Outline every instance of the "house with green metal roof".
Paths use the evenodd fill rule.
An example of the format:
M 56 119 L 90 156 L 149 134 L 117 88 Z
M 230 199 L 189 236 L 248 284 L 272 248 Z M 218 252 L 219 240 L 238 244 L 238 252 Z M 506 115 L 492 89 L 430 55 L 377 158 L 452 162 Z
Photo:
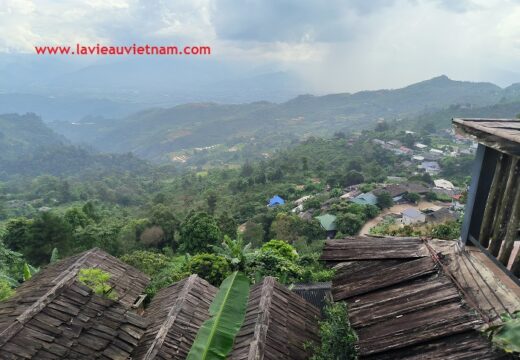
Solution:
M 369 192 L 370 193 L 364 193 L 357 196 L 351 200 L 353 202 L 357 204 L 364 205 L 377 205 L 377 198 L 373 193 Z
M 325 230 L 327 234 L 327 238 L 334 238 L 336 234 L 337 230 L 336 221 L 336 216 L 334 215 L 329 214 L 325 214 L 317 217 L 315 218 L 319 220 L 321 225 Z

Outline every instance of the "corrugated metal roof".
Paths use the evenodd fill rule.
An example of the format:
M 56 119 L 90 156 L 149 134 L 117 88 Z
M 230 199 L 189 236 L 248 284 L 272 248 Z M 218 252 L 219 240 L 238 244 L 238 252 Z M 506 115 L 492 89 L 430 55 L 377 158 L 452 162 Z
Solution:
M 316 217 L 320 222 L 321 226 L 327 231 L 332 231 L 337 230 L 337 227 L 335 222 L 337 218 L 335 215 L 327 214 L 326 214 Z

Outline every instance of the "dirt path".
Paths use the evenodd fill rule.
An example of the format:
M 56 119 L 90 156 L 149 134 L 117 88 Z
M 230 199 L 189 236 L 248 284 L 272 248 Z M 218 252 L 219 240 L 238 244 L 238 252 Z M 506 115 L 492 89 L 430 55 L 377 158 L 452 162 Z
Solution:
M 376 218 L 370 220 L 363 226 L 358 235 L 365 235 L 369 233 L 370 228 L 375 226 L 382 221 L 384 216 L 391 213 L 395 213 L 399 214 L 403 211 L 408 208 L 415 208 L 419 210 L 422 210 L 430 208 L 436 208 L 445 207 L 449 205 L 449 204 L 437 202 L 420 201 L 417 205 L 409 204 L 408 203 L 404 204 L 399 204 L 395 205 L 390 208 L 386 209 L 379 214 Z

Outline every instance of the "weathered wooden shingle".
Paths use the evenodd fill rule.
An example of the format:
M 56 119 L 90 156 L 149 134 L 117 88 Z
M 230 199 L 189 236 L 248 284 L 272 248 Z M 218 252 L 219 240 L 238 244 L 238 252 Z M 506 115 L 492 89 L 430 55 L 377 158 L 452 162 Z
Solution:
M 480 143 L 497 150 L 512 155 L 520 156 L 520 120 L 516 119 L 484 119 L 480 118 L 464 119 L 454 118 L 453 124 L 457 132 L 464 135 L 470 135 L 476 137 Z
M 147 323 L 134 313 L 131 307 L 137 297 L 144 289 L 149 279 L 145 275 L 98 249 L 93 249 L 44 268 L 30 280 L 21 285 L 12 298 L 0 304 L 0 359 L 13 359 L 31 358 L 38 359 L 126 359 L 143 334 Z M 99 267 L 112 275 L 111 284 L 118 295 L 118 300 L 112 300 L 96 295 L 87 287 L 77 281 L 77 274 L 81 268 Z
M 190 350 L 197 333 L 202 324 L 209 316 L 209 307 L 217 292 L 216 288 L 196 275 L 191 275 L 190 277 L 159 291 L 147 309 L 146 318 L 149 322 L 148 328 L 139 345 L 134 352 L 133 359 L 139 360 L 166 359 L 185 359 Z
M 298 295 L 293 293 L 283 286 L 277 283 L 273 277 L 267 277 L 261 283 L 254 286 L 251 290 L 244 323 L 236 338 L 230 359 L 264 360 L 273 359 L 307 359 L 309 354 L 304 345 L 308 342 L 318 342 L 318 321 L 320 314 L 318 309 Z
M 332 282 L 332 293 L 335 301 L 348 301 L 350 309 L 350 320 L 359 337 L 358 345 L 361 358 L 366 359 L 494 359 L 501 358 L 502 354 L 495 352 L 488 341 L 476 330 L 482 323 L 476 312 L 465 304 L 456 286 L 441 268 L 421 239 L 407 238 L 392 238 L 353 237 L 340 240 L 328 241 L 325 246 L 322 258 L 337 269 L 336 274 Z M 459 343 L 453 339 L 460 339 Z
M 19 288 L 14 297 L 0 304 L 0 359 L 110 359 L 114 360 L 141 359 L 185 359 L 202 324 L 209 316 L 209 308 L 217 292 L 216 288 L 195 274 L 160 291 L 153 299 L 144 317 L 134 312 L 132 305 L 149 280 L 145 275 L 98 249 L 94 249 L 47 267 Z M 319 310 L 299 296 L 269 277 L 251 288 L 245 320 L 236 339 L 231 358 L 236 359 L 306 359 L 308 355 L 304 343 L 317 341 Z M 111 283 L 119 296 L 113 300 L 96 295 L 76 279 L 80 268 L 100 267 L 112 275 Z

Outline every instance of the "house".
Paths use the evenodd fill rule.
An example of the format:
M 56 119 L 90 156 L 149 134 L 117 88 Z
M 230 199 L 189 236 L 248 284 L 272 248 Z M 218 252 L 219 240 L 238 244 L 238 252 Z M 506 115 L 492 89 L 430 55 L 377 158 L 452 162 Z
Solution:
M 313 197 L 313 195 L 306 195 L 308 196 L 304 196 L 294 201 L 295 205 L 300 205 L 302 204 L 307 200 Z
M 337 230 L 336 221 L 337 217 L 334 215 L 329 214 L 325 214 L 317 217 L 316 218 L 320 223 L 323 229 L 325 229 L 327 236 L 328 239 L 333 238 L 335 237 Z
M 415 143 L 415 145 L 414 146 L 419 149 L 422 150 L 427 148 L 428 146 L 424 144 L 420 143 Z
M 434 180 L 435 187 L 441 189 L 450 190 L 454 190 L 455 188 L 455 186 L 450 181 L 443 179 L 436 179 L 438 180 Z
M 311 209 L 308 210 L 303 212 L 301 212 L 297 215 L 303 220 L 307 221 L 311 221 L 313 218 L 313 210 Z
M 363 193 L 350 200 L 354 203 L 362 205 L 377 205 L 377 198 L 374 194 L 369 192 L 370 193 Z
M 279 205 L 283 205 L 285 204 L 285 200 L 279 196 L 277 195 L 274 196 L 274 197 L 269 200 L 268 207 L 274 207 Z
M 383 146 L 385 145 L 385 141 L 378 139 L 373 139 L 372 141 L 373 143 L 378 145 Z
M 390 140 L 392 141 L 388 141 L 387 144 L 393 147 L 396 147 L 397 148 L 401 146 L 402 145 L 400 141 L 396 140 Z
M 412 167 L 413 165 L 414 164 L 410 161 L 406 160 L 402 162 L 401 165 L 406 168 Z
M 412 156 L 412 160 L 415 161 L 421 162 L 425 160 L 424 156 L 417 155 L 413 155 L 415 156 Z
M 464 204 L 460 202 L 462 197 L 462 194 L 451 195 L 452 200 L 451 207 L 454 210 L 463 210 L 465 206 L 464 205 Z
M 444 153 L 443 151 L 438 149 L 432 148 L 431 150 L 430 148 L 430 153 L 439 155 L 443 155 Z
M 469 260 L 465 256 L 454 250 L 456 243 L 449 241 L 436 249 L 437 241 L 430 241 L 417 238 L 381 238 L 360 236 L 327 241 L 320 259 L 336 270 L 332 283 L 332 297 L 335 302 L 344 301 L 349 304 L 349 321 L 359 337 L 357 343 L 359 359 L 501 359 L 505 357 L 504 353 L 495 349 L 489 340 L 479 330 L 485 322 L 488 312 L 484 313 L 475 307 L 487 304 L 485 298 L 481 296 L 474 300 L 482 291 L 486 291 L 486 297 L 494 300 L 492 305 L 501 306 L 496 297 L 510 298 L 514 295 L 512 290 L 505 291 L 499 284 L 500 279 L 490 275 L 492 287 L 498 287 L 499 294 L 494 297 L 487 287 L 479 282 L 485 279 L 477 274 L 475 281 L 468 273 L 478 262 L 469 254 L 470 263 L 468 269 L 459 265 Z M 442 259 L 446 258 L 459 267 L 447 268 L 438 257 L 439 252 Z M 461 281 L 465 286 L 465 292 L 459 291 Z M 514 309 L 516 304 L 512 304 L 507 308 Z M 498 309 L 490 309 L 490 314 Z
M 410 182 L 403 185 L 406 186 L 407 191 L 411 193 L 416 193 L 422 195 L 423 195 L 429 192 L 430 190 L 430 188 L 426 186 L 421 183 L 415 182 Z
M 346 193 L 341 196 L 340 195 L 340 199 L 345 200 L 350 200 L 354 198 L 360 194 L 361 194 L 361 191 L 357 190 L 353 190 Z
M 423 223 L 426 221 L 426 215 L 424 214 L 420 211 L 415 208 L 408 208 L 401 212 L 402 216 L 402 220 L 401 220 L 404 225 L 409 225 Z
M 146 310 L 139 309 L 144 299 L 143 293 L 150 279 L 143 273 L 98 249 L 93 249 L 47 266 L 19 287 L 14 295 L 0 304 L 0 359 L 132 359 L 136 360 L 185 359 L 201 326 L 210 316 L 209 309 L 217 293 L 216 288 L 196 275 L 192 275 L 159 291 Z M 303 360 L 309 357 L 308 342 L 318 342 L 318 322 L 320 310 L 300 296 L 281 285 L 272 277 L 266 277 L 259 283 L 251 287 L 244 321 L 234 341 L 230 359 L 290 359 Z M 77 276 L 81 268 L 99 268 L 111 274 L 110 285 L 114 288 L 115 300 L 96 294 L 88 287 L 78 281 Z
M 298 213 L 302 212 L 304 208 L 303 204 L 301 204 L 295 207 L 290 211 L 293 213 Z
M 385 192 L 389 193 L 395 203 L 399 203 L 403 202 L 403 196 L 408 193 L 408 190 L 406 186 L 399 184 L 391 184 L 383 187 L 379 189 L 373 190 L 372 193 L 377 196 Z
M 435 224 L 448 222 L 449 221 L 454 221 L 458 220 L 459 216 L 459 214 L 454 211 L 453 211 L 448 208 L 444 207 L 440 209 L 432 212 L 426 215 L 426 222 Z
M 413 152 L 413 150 L 407 147 L 403 146 L 402 146 L 398 149 L 404 154 L 412 154 Z
M 437 174 L 441 169 L 439 165 L 436 161 L 423 161 L 419 167 L 419 168 L 423 169 L 429 174 Z

